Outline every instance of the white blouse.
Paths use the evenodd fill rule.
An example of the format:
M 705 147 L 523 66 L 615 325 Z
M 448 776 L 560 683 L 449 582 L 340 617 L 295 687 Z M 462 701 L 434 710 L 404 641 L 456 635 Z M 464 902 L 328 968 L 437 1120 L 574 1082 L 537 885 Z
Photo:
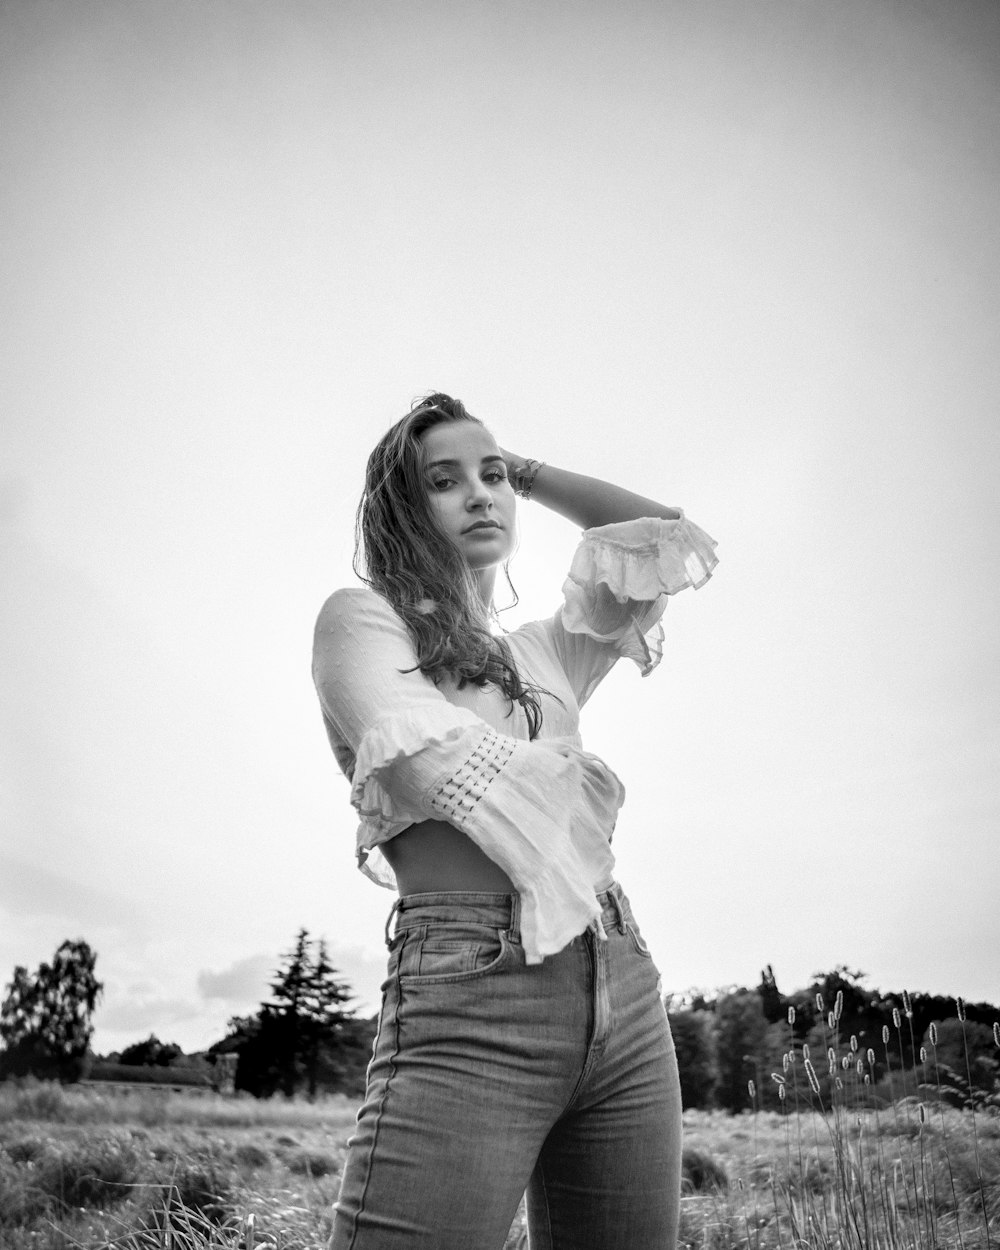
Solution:
M 582 750 L 578 711 L 621 655 L 630 658 L 646 676 L 661 659 L 663 632 L 660 622 L 669 594 L 705 583 L 716 564 L 715 541 L 682 515 L 678 520 L 643 519 L 585 530 L 563 587 L 564 603 L 551 619 L 528 623 L 505 636 L 522 679 L 543 689 L 541 735 L 531 742 L 525 710 L 495 687 L 433 680 L 420 673 L 406 625 L 383 598 L 365 587 L 337 590 L 324 605 L 316 626 L 313 671 L 326 728 L 337 762 L 352 784 L 351 801 L 361 818 L 356 840 L 359 867 L 377 883 L 395 889 L 395 878 L 379 847 L 409 826 L 427 819 L 445 820 L 459 828 L 507 873 L 521 897 L 521 935 L 528 964 L 559 951 L 601 914 L 596 895 L 611 882 L 614 859 L 609 842 L 625 792 L 618 778 L 598 757 Z

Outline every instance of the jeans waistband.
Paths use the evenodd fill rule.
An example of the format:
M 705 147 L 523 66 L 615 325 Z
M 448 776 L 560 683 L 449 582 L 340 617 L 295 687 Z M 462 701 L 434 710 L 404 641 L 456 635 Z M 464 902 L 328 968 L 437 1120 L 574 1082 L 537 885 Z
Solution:
M 406 895 L 395 902 L 386 921 L 385 934 L 387 945 L 391 944 L 392 936 L 390 930 L 395 919 L 394 932 L 398 935 L 408 929 L 436 922 L 460 922 L 485 925 L 505 930 L 512 941 L 519 941 L 521 902 L 519 894 L 447 891 Z M 614 881 L 608 889 L 595 895 L 602 912 L 588 927 L 602 937 L 606 937 L 606 926 L 616 927 L 624 934 L 630 908 L 621 885 Z

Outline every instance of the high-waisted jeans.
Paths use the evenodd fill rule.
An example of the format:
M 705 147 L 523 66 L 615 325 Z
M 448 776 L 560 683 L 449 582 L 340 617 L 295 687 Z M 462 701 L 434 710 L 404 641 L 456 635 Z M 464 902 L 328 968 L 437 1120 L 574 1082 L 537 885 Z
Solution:
M 525 1190 L 531 1250 L 672 1250 L 676 1239 L 681 1165 L 681 1104 L 675 1056 L 654 965 L 619 885 L 602 894 L 603 918 L 558 954 L 528 967 L 519 940 L 519 899 L 499 893 L 414 894 L 397 901 L 387 977 L 364 1101 L 350 1142 L 330 1250 L 500 1250 Z

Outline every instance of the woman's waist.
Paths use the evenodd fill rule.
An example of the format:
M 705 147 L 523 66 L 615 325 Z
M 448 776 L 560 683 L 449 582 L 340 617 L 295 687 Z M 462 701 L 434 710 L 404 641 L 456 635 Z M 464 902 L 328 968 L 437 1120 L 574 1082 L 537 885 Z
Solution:
M 400 896 L 438 892 L 483 892 L 505 896 L 514 893 L 514 884 L 504 870 L 459 829 L 445 821 L 427 820 L 413 824 L 379 847 L 393 871 Z
M 461 891 L 439 890 L 402 895 L 394 904 L 387 923 L 387 939 L 392 924 L 397 935 L 407 930 L 432 925 L 477 925 L 506 931 L 513 941 L 519 940 L 521 911 L 520 898 L 516 891 L 511 893 L 469 890 Z M 600 917 L 591 927 L 607 928 L 620 926 L 631 914 L 631 907 L 621 885 L 616 881 L 610 881 L 606 888 L 594 893 L 601 910 Z

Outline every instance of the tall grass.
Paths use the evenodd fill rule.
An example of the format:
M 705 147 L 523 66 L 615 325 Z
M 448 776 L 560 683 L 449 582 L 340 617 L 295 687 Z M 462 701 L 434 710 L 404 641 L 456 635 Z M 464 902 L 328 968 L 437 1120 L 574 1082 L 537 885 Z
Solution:
M 823 1039 L 827 1046 L 822 1061 L 792 1039 L 780 1072 L 771 1077 L 779 1085 L 781 1151 L 762 1160 L 755 1146 L 751 1173 L 737 1183 L 746 1231 L 739 1243 L 755 1250 L 773 1246 L 808 1247 L 818 1250 L 990 1250 L 1000 1246 L 1000 1093 L 974 1093 L 967 1043 L 965 1049 L 967 1080 L 964 1107 L 947 1106 L 936 1054 L 936 1029 L 931 1028 L 932 1057 L 921 1048 L 919 1065 L 909 1073 L 901 1064 L 894 1076 L 890 1059 L 904 1054 L 903 1028 L 909 1029 L 911 1053 L 916 1051 L 909 994 L 903 993 L 904 1010 L 893 1011 L 893 1030 L 884 1027 L 882 1037 L 888 1099 L 876 1091 L 876 1053 L 870 1047 L 862 1054 L 856 1036 L 845 1043 L 840 1036 L 841 998 L 827 1016 Z M 754 1082 L 749 1082 L 755 1142 L 773 1127 L 774 1114 L 760 1111 Z M 704 1237 L 686 1242 L 701 1247 L 714 1244 Z M 964 1003 L 957 1001 L 958 1018 L 964 1023 Z M 994 1025 L 994 1040 L 1000 1048 L 1000 1026 Z M 937 1076 L 930 1080 L 930 1062 Z
M 902 1032 L 913 1028 L 908 995 L 883 1036 L 881 1055 L 841 1036 L 839 1003 L 825 1015 L 824 1049 L 797 1044 L 789 1018 L 789 1047 L 771 1080 L 779 1089 L 779 1111 L 763 1110 L 757 1085 L 750 1081 L 751 1113 L 686 1112 L 681 1246 L 699 1250 L 1000 1250 L 1000 1095 L 975 1092 L 968 1063 L 963 1106 L 949 1105 L 954 1074 L 943 1085 L 934 1027 L 913 1071 L 885 1067 L 901 1050 Z M 356 1106 L 344 1097 L 314 1104 L 178 1094 L 152 1090 L 113 1094 L 31 1082 L 0 1085 L 0 1248 L 18 1250 L 321 1250 L 330 1234 L 331 1213 Z M 524 1250 L 523 1209 L 507 1238 L 507 1250 Z M 1000 1023 L 993 1039 L 1000 1049 Z

